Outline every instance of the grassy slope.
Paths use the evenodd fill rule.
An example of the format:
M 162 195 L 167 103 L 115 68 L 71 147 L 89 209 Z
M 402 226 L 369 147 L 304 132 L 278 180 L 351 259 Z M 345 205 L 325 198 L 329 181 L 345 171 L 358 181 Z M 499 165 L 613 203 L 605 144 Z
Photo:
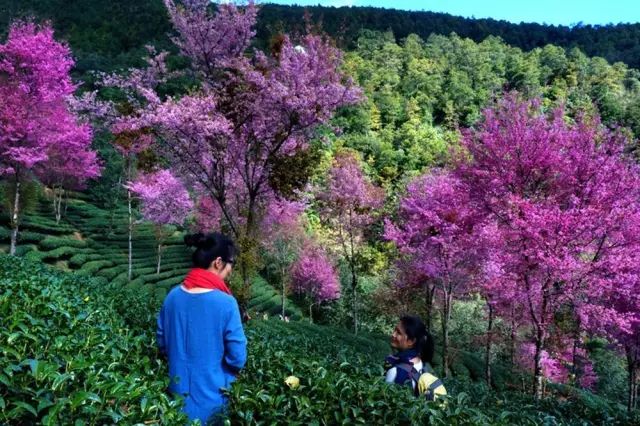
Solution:
M 133 244 L 133 264 L 132 281 L 128 282 L 128 251 L 127 212 L 125 208 L 120 208 L 112 214 L 95 206 L 81 196 L 70 201 L 65 217 L 57 225 L 51 206 L 47 200 L 41 198 L 33 211 L 25 215 L 20 228 L 18 253 L 30 259 L 44 262 L 63 270 L 72 270 L 79 274 L 93 277 L 102 282 L 133 286 L 145 286 L 159 298 L 163 298 L 167 291 L 182 280 L 190 265 L 190 252 L 182 242 L 182 234 L 178 231 L 166 241 L 163 249 L 160 275 L 156 273 L 157 247 L 152 225 L 145 223 L 137 224 L 134 229 Z M 249 302 L 249 309 L 253 315 L 272 314 L 280 313 L 280 299 L 277 291 L 259 276 L 252 285 L 252 298 Z M 7 215 L 4 211 L 0 218 L 0 252 L 8 252 L 10 234 Z M 286 312 L 292 319 L 302 319 L 302 313 L 296 305 L 289 301 Z
M 275 320 L 263 321 L 259 319 L 247 325 L 247 334 L 250 340 L 250 362 L 243 376 L 232 391 L 232 418 L 239 423 L 260 421 L 308 424 L 310 418 L 321 419 L 319 423 L 373 421 L 388 421 L 398 415 L 395 399 L 404 397 L 381 384 L 381 361 L 388 350 L 386 338 L 379 336 L 354 336 L 346 330 L 312 325 L 304 321 L 293 321 L 288 324 Z M 81 199 L 71 201 L 67 218 L 56 225 L 47 202 L 41 200 L 36 210 L 23 221 L 20 251 L 26 258 L 75 272 L 69 279 L 91 277 L 97 291 L 106 284 L 124 285 L 123 301 L 115 304 L 127 307 L 118 311 L 130 325 L 133 334 L 146 335 L 147 347 L 151 348 L 149 315 L 140 318 L 139 312 L 153 312 L 162 297 L 147 298 L 149 294 L 160 296 L 181 279 L 189 264 L 189 255 L 177 234 L 168 241 L 161 275 L 155 275 L 155 242 L 150 225 L 139 225 L 134 236 L 134 281 L 126 285 L 127 251 L 126 212 L 121 210 L 114 215 L 114 232 L 109 232 L 109 213 Z M 483 395 L 477 402 L 477 394 L 459 398 L 462 411 L 455 415 L 455 405 L 436 415 L 451 421 L 458 415 L 465 417 L 461 423 L 517 424 L 519 412 L 503 411 L 493 412 L 495 404 L 503 404 L 512 399 L 514 405 L 526 404 L 530 419 L 541 419 L 531 401 L 516 392 L 507 395 L 487 394 L 481 383 L 481 362 L 478 356 L 466 353 L 454 367 L 457 378 L 447 382 L 447 387 L 460 397 L 474 387 Z M 277 292 L 267 283 L 259 278 L 254 284 L 254 295 L 249 308 L 261 312 L 278 312 Z M 289 393 L 282 380 L 289 374 L 299 375 L 302 382 L 301 393 Z M 601 413 L 608 403 L 589 396 L 594 402 L 594 408 L 579 417 Z M 5 221 L 0 228 L 0 244 L 8 244 L 8 231 Z M 570 414 L 573 406 L 562 403 L 568 407 L 552 414 L 558 419 Z M 402 423 L 412 422 L 415 418 L 403 417 Z M 410 416 L 422 416 L 424 412 L 416 411 Z M 295 418 L 291 417 L 291 409 L 297 412 Z M 587 410 L 581 402 L 578 409 Z M 54 330 L 65 335 L 65 330 Z M 16 359 L 17 366 L 23 361 Z

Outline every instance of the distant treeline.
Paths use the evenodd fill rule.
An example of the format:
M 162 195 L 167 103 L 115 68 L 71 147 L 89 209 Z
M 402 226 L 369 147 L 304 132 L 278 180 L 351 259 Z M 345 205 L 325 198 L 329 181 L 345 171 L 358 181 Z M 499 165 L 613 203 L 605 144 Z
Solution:
M 342 46 L 350 49 L 354 47 L 361 29 L 384 31 L 391 30 L 399 40 L 411 34 L 416 34 L 425 39 L 432 33 L 447 35 L 453 32 L 464 38 L 471 38 L 478 43 L 490 35 L 499 36 L 508 44 L 526 50 L 551 44 L 567 48 L 578 47 L 589 56 L 600 56 L 611 62 L 621 61 L 635 68 L 640 68 L 640 23 L 598 26 L 576 24 L 574 27 L 545 25 L 534 23 L 514 24 L 506 21 L 490 19 L 473 19 L 454 16 L 447 14 L 422 11 L 406 11 L 369 7 L 344 7 L 340 8 L 315 6 L 308 7 L 267 4 L 262 7 L 258 27 L 258 38 L 265 39 L 272 33 L 283 29 L 288 32 L 303 29 L 305 9 L 315 21 L 321 20 L 324 31 L 337 39 Z
M 322 29 L 336 39 L 339 46 L 348 50 L 355 48 L 361 29 L 392 31 L 396 38 L 401 39 L 413 33 L 426 40 L 431 33 L 447 35 L 454 32 L 460 36 L 480 42 L 490 35 L 499 36 L 508 44 L 526 51 L 549 44 L 567 48 L 577 47 L 589 56 L 600 56 L 611 62 L 621 61 L 633 68 L 640 68 L 640 24 L 598 25 L 552 26 L 532 23 L 518 24 L 490 19 L 469 19 L 441 13 L 393 10 L 369 7 L 338 8 L 315 6 L 308 7 L 265 4 L 261 8 L 257 31 L 258 38 L 265 47 L 271 37 L 280 32 L 303 32 L 305 24 L 305 10 L 309 13 L 314 22 L 321 22 Z M 61 36 L 69 41 L 78 59 L 78 72 L 93 69 L 111 69 L 134 64 L 145 44 L 169 45 L 168 33 L 171 28 L 161 0 L 0 0 L 0 33 L 4 32 L 9 21 L 18 17 L 34 16 L 38 18 L 51 20 Z

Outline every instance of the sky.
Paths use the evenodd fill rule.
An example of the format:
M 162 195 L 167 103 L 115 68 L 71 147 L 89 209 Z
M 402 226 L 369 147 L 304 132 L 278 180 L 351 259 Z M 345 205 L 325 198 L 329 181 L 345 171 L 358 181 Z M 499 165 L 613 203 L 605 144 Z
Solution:
M 535 22 L 553 25 L 574 25 L 580 22 L 584 24 L 601 25 L 612 23 L 640 23 L 640 0 L 261 0 L 260 3 L 268 3 L 333 6 L 370 6 L 411 10 L 421 10 L 447 13 L 459 16 L 481 18 L 491 18 L 510 21 L 515 23 L 524 22 Z

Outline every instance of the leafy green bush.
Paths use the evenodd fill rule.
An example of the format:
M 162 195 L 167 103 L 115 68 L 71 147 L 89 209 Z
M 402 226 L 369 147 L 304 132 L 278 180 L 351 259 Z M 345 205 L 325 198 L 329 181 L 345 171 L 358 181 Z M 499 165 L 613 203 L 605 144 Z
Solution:
M 86 263 L 91 261 L 102 260 L 105 256 L 100 253 L 79 253 L 72 256 L 69 260 L 69 266 L 72 268 L 79 268 Z
M 444 380 L 450 396 L 446 404 L 430 403 L 415 399 L 408 389 L 383 383 L 381 362 L 388 348 L 384 339 L 371 336 L 354 336 L 343 330 L 317 326 L 303 322 L 284 323 L 278 320 L 252 322 L 247 331 L 249 342 L 249 359 L 247 367 L 228 392 L 230 399 L 229 424 L 282 424 L 301 425 L 340 424 L 521 425 L 587 425 L 591 424 L 624 425 L 638 424 L 638 413 L 630 416 L 621 408 L 587 392 L 551 389 L 551 396 L 538 402 L 530 395 L 517 392 L 492 392 L 484 383 L 452 378 Z M 290 375 L 300 378 L 300 386 L 296 389 L 289 388 L 284 381 Z
M 59 247 L 66 247 L 83 248 L 87 247 L 87 241 L 69 238 L 64 238 L 58 237 L 48 236 L 39 243 L 40 248 L 47 250 L 51 250 L 55 249 Z
M 19 258 L 0 256 L 0 340 L 0 350 L 3 360 L 0 372 L 0 424 L 44 424 L 48 425 L 69 424 L 79 421 L 94 424 L 133 423 L 184 424 L 186 418 L 179 410 L 179 404 L 166 395 L 165 390 L 168 383 L 165 366 L 156 356 L 152 329 L 147 326 L 136 329 L 127 324 L 113 308 L 114 301 L 92 281 L 69 274 L 59 273 Z
M 92 276 L 94 275 L 103 268 L 112 266 L 114 262 L 107 260 L 96 260 L 94 261 L 90 261 L 84 264 L 78 272 L 87 275 Z
M 25 258 L 29 259 L 33 261 L 38 261 L 45 262 L 68 258 L 78 253 L 79 248 L 63 246 L 49 251 L 31 251 L 25 254 Z

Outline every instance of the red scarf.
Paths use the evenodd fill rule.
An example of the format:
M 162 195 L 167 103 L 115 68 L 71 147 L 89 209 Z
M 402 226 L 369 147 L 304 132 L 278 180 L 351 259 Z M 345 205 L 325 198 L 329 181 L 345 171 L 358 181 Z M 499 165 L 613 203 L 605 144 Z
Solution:
M 201 288 L 213 289 L 222 291 L 230 295 L 232 294 L 230 290 L 223 280 L 217 275 L 207 270 L 200 268 L 192 268 L 186 276 L 183 284 L 186 289 Z

